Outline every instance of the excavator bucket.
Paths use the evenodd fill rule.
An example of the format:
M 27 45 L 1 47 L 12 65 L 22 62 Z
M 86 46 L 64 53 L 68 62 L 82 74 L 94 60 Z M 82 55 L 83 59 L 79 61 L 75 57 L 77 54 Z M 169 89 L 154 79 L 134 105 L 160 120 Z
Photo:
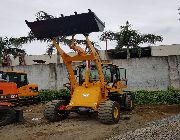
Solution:
M 46 38 L 53 38 L 59 36 L 70 36 L 76 34 L 88 34 L 92 32 L 96 32 L 103 31 L 105 26 L 105 24 L 96 16 L 94 12 L 91 12 L 90 9 L 88 13 L 77 14 L 75 11 L 75 15 L 66 16 L 62 16 L 58 18 L 54 18 L 45 20 L 39 20 L 32 22 L 28 22 L 26 19 L 25 21 L 28 26 L 36 37 L 39 39 Z

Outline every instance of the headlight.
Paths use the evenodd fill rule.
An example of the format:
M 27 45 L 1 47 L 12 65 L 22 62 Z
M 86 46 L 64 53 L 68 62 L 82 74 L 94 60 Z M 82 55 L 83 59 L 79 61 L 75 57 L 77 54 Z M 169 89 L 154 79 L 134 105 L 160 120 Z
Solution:
M 0 96 L 0 99 L 6 99 L 6 96 Z

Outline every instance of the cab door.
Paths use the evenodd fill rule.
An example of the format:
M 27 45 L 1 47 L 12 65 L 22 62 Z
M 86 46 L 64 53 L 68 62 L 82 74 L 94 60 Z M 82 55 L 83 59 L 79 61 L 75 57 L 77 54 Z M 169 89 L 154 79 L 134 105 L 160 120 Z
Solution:
M 124 68 L 119 68 L 119 70 L 120 76 L 119 74 L 120 78 L 120 81 L 125 85 L 127 85 L 127 80 L 128 82 L 126 75 L 126 69 Z
M 19 88 L 23 86 L 24 86 L 28 85 L 27 74 L 17 74 L 18 76 L 18 84 L 17 82 L 18 88 Z

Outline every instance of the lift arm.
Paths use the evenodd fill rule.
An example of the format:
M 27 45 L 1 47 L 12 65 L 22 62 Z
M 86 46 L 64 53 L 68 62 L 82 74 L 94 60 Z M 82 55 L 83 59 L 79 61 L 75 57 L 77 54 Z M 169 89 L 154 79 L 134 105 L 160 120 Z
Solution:
M 101 62 L 100 58 L 94 47 L 88 37 L 88 35 L 92 32 L 96 32 L 103 31 L 105 26 L 105 25 L 95 14 L 95 13 L 90 10 L 89 11 L 88 13 L 77 14 L 68 16 L 45 20 L 41 20 L 32 22 L 25 21 L 28 26 L 36 37 L 39 39 L 47 38 L 51 38 L 53 44 L 56 48 L 58 52 L 61 56 L 66 66 L 69 73 L 69 79 L 71 83 L 71 92 L 72 94 L 74 89 L 78 84 L 75 77 L 72 65 L 73 60 L 74 61 L 94 61 L 98 70 L 99 77 L 102 91 L 104 91 L 104 77 L 102 69 Z M 70 46 L 69 47 L 74 50 L 77 54 L 78 55 L 72 56 L 72 57 L 65 53 L 55 39 L 58 36 L 72 36 L 72 41 Z M 74 37 L 77 34 L 82 34 L 85 36 L 86 42 L 86 47 L 89 48 L 90 52 L 86 53 L 82 48 L 82 47 L 76 45 L 76 43 Z M 88 78 L 86 78 L 86 83 L 90 82 L 89 81 Z M 89 77 L 88 76 L 88 73 L 87 73 L 85 77 Z
M 61 56 L 63 60 L 65 65 L 66 65 L 69 75 L 69 80 L 71 83 L 71 91 L 73 91 L 73 90 L 78 84 L 75 78 L 74 72 L 71 64 L 72 64 L 73 61 L 94 61 L 97 67 L 100 81 L 102 89 L 104 89 L 104 77 L 101 64 L 100 58 L 97 52 L 92 44 L 92 43 L 87 35 L 85 35 L 86 41 L 86 46 L 91 50 L 90 53 L 91 54 L 86 54 L 84 50 L 80 47 L 75 45 L 74 35 L 72 38 L 72 40 L 73 48 L 71 44 L 69 47 L 75 51 L 77 51 L 77 55 L 76 55 L 72 57 L 70 56 L 62 50 L 60 46 L 56 41 L 54 38 L 52 41 L 53 45 L 55 46 L 58 52 Z

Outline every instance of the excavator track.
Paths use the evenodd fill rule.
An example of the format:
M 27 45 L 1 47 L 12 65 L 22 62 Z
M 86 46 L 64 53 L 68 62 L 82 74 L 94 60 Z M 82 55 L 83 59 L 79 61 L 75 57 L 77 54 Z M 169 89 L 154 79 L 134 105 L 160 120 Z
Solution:
M 0 106 L 0 126 L 2 126 L 13 123 L 14 122 L 23 122 L 24 120 L 23 113 L 22 109 L 13 107 L 5 106 Z
M 10 107 L 0 106 L 0 126 L 2 126 L 12 123 L 14 120 L 15 122 L 16 116 L 16 111 L 12 108 Z

